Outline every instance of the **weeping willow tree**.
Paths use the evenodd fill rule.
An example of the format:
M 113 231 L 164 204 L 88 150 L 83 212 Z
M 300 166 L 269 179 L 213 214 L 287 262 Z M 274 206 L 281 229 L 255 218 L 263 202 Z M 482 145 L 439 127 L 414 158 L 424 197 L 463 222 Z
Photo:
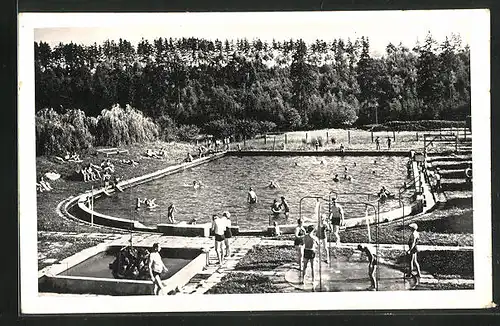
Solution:
M 158 139 L 159 133 L 158 126 L 149 118 L 144 116 L 141 111 L 135 109 L 128 105 L 124 108 L 116 105 L 109 110 L 107 109 L 102 110 L 100 115 L 97 117 L 96 134 L 96 145 L 109 146 L 117 146 L 139 142 L 152 141 Z
M 54 109 L 44 109 L 36 113 L 36 147 L 37 155 L 46 154 L 60 154 L 66 151 L 77 151 L 91 147 L 94 141 L 94 137 L 90 132 L 88 128 L 88 120 L 83 111 L 76 109 L 70 110 L 63 114 L 58 114 Z

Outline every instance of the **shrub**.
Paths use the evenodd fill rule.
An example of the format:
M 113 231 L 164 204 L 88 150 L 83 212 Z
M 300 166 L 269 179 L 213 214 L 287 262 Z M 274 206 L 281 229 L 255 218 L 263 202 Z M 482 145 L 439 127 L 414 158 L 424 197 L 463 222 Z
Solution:
M 194 141 L 200 132 L 200 128 L 194 125 L 180 125 L 177 129 L 177 136 L 180 140 L 187 141 Z

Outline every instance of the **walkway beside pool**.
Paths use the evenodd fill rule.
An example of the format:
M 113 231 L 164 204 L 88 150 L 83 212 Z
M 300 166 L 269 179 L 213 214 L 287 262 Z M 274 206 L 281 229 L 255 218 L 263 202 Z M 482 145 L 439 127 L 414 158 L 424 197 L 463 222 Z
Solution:
M 186 285 L 179 289 L 180 294 L 203 294 L 218 283 L 226 275 L 232 272 L 240 260 L 256 245 L 269 246 L 293 245 L 293 240 L 276 240 L 257 237 L 238 236 L 231 240 L 231 256 L 226 259 L 222 265 L 217 264 L 218 260 L 215 252 L 213 239 L 202 237 L 178 237 L 144 233 L 122 234 L 90 233 L 45 232 L 41 231 L 39 234 L 58 236 L 85 237 L 97 239 L 101 239 L 109 245 L 129 245 L 132 235 L 132 245 L 150 247 L 157 242 L 163 247 L 172 248 L 204 248 L 209 249 L 209 265 L 189 281 Z M 366 273 L 367 263 L 345 262 L 332 262 L 331 267 L 322 262 L 322 289 L 330 291 L 356 291 L 365 290 L 370 285 Z M 271 271 L 236 271 L 240 273 L 258 273 L 270 277 L 273 283 L 284 293 L 295 292 L 312 291 L 312 284 L 309 280 L 310 276 L 306 276 L 306 281 L 304 285 L 299 284 L 297 265 L 292 263 L 281 266 Z M 406 290 L 413 287 L 415 281 L 403 279 L 403 273 L 382 262 L 380 270 L 383 275 L 379 284 L 380 290 Z M 460 279 L 438 280 L 429 274 L 423 272 L 421 284 L 443 283 L 452 284 L 473 284 L 473 280 Z M 474 247 L 443 246 L 419 245 L 422 251 L 454 251 L 461 250 L 466 251 L 473 250 Z M 378 244 L 380 250 L 404 250 L 404 246 L 400 244 Z M 340 244 L 339 248 L 356 248 L 357 243 Z M 315 290 L 319 292 L 319 284 L 316 280 Z M 43 273 L 42 269 L 39 274 Z

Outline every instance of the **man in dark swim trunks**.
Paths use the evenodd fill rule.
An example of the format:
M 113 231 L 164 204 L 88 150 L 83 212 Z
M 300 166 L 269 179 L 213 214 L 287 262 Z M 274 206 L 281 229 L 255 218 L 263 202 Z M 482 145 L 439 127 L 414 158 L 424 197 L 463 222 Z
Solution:
M 317 237 L 312 234 L 315 229 L 313 225 L 310 225 L 307 229 L 307 233 L 304 238 L 304 263 L 301 280 L 301 284 L 304 284 L 304 278 L 306 273 L 308 262 L 310 262 L 312 277 L 312 281 L 314 287 L 315 284 L 314 261 L 316 254 L 316 249 L 319 243 L 319 241 Z
M 225 219 L 223 219 L 219 218 L 217 214 L 213 215 L 212 229 L 214 233 L 215 237 L 215 248 L 217 255 L 219 264 L 222 264 L 223 260 L 223 244 L 225 240 L 225 236 L 224 235 L 226 230 L 227 224 Z
M 331 200 L 330 213 L 330 217 L 329 217 L 332 225 L 333 233 L 335 236 L 336 245 L 338 246 L 340 243 L 340 235 L 339 237 L 340 226 L 344 224 L 344 212 L 342 206 L 337 203 L 336 202 L 336 198 L 332 198 Z
M 366 254 L 369 261 L 368 273 L 371 283 L 371 287 L 368 289 L 374 291 L 377 289 L 377 285 L 375 277 L 375 275 L 377 264 L 377 258 L 376 254 L 373 253 L 371 248 L 367 246 L 359 244 L 357 247 L 357 249 Z

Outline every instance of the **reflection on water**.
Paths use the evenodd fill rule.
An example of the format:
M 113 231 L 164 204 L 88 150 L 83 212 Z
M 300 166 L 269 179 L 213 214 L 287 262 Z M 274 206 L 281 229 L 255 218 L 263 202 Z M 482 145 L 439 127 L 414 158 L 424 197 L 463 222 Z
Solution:
M 406 157 L 274 157 L 238 157 L 230 156 L 128 189 L 124 193 L 114 194 L 109 198 L 104 198 L 95 202 L 95 210 L 113 216 L 135 219 L 150 225 L 166 221 L 168 205 L 174 203 L 177 210 L 175 217 L 177 221 L 189 221 L 195 217 L 199 223 L 208 222 L 212 214 L 228 210 L 232 215 L 232 224 L 237 224 L 243 229 L 263 229 L 268 223 L 272 201 L 285 195 L 290 207 L 290 223 L 294 223 L 299 216 L 299 203 L 301 198 L 307 196 L 321 196 L 327 198 L 330 192 L 345 193 L 359 192 L 376 194 L 382 185 L 395 194 L 406 179 Z M 142 206 L 140 210 L 135 209 L 136 197 L 156 198 L 159 207 L 151 211 Z M 356 205 L 344 204 L 346 218 L 358 217 L 365 214 L 365 205 Z M 307 199 L 302 202 L 302 216 L 307 219 L 315 213 L 315 199 Z M 247 194 L 249 186 L 253 187 L 258 197 L 258 202 L 254 204 L 247 204 Z M 352 196 L 340 196 L 339 201 L 366 201 L 366 196 Z M 381 211 L 387 210 L 399 204 L 394 200 L 382 205 Z M 279 184 L 279 189 L 271 189 L 267 187 L 272 179 Z M 196 190 L 192 185 L 194 180 L 201 182 L 202 186 Z M 345 166 L 348 174 L 353 177 L 352 181 L 344 179 Z M 329 210 L 326 203 L 321 208 L 322 213 Z M 333 182 L 334 174 L 338 174 L 339 182 Z

